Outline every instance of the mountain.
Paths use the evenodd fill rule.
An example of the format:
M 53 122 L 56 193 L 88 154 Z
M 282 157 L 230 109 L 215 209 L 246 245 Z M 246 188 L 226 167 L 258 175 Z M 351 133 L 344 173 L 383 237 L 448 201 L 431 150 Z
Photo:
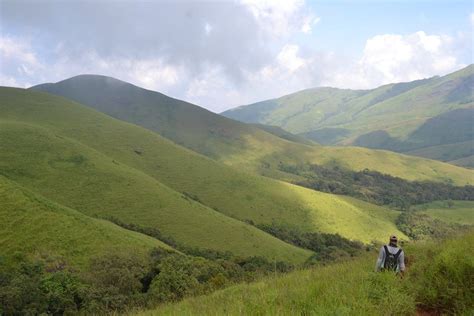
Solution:
M 181 245 L 230 252 L 242 256 L 260 255 L 267 258 L 300 263 L 310 256 L 310 252 L 288 244 L 258 229 L 254 225 L 275 223 L 309 232 L 339 233 L 343 236 L 368 242 L 374 239 L 382 239 L 388 230 L 403 235 L 394 224 L 399 212 L 346 197 L 322 193 L 268 178 L 240 171 L 179 146 L 151 131 L 113 118 L 82 105 L 54 95 L 24 89 L 0 88 L 0 114 L 0 174 L 50 201 L 78 211 L 90 217 L 112 219 L 149 230 L 158 230 L 167 239 L 171 238 Z
M 349 90 L 330 88 L 318 88 L 306 90 L 275 99 L 236 108 L 222 113 L 224 116 L 245 122 L 275 125 L 289 131 L 311 139 L 322 144 L 353 145 L 390 150 L 417 155 L 417 150 L 434 146 L 459 144 L 473 139 L 474 113 L 474 64 L 448 75 L 410 82 L 385 85 L 372 90 Z M 451 161 L 472 155 L 473 149 L 471 145 L 468 149 L 460 150 L 453 156 L 452 148 L 440 148 L 436 153 L 424 152 L 419 156 L 446 161 Z
M 414 158 L 383 151 L 377 151 L 361 148 L 337 148 L 320 146 L 313 143 L 307 143 L 275 128 L 244 124 L 215 114 L 195 105 L 179 100 L 171 98 L 157 92 L 146 90 L 125 82 L 108 77 L 92 75 L 82 75 L 56 83 L 44 84 L 30 88 L 62 96 L 93 108 L 111 116 L 143 127 L 158 133 L 176 143 L 208 157 L 236 168 L 286 181 L 296 181 L 300 178 L 283 170 L 282 165 L 327 164 L 336 165 L 355 170 L 361 170 L 368 168 L 410 180 L 452 181 L 458 184 L 467 184 L 472 178 L 466 177 L 466 169 L 423 159 Z M 361 94 L 346 89 L 345 94 Z M 326 89 L 329 94 L 333 89 Z

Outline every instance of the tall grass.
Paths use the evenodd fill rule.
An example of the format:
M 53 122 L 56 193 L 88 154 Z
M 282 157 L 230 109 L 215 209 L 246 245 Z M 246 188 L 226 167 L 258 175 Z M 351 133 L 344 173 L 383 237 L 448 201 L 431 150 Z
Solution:
M 407 246 L 405 250 L 409 259 L 407 272 L 404 278 L 388 273 L 373 273 L 376 254 L 372 253 L 354 260 L 323 267 L 299 271 L 286 275 L 269 278 L 257 283 L 236 286 L 205 296 L 188 299 L 176 304 L 167 304 L 153 311 L 145 312 L 141 315 L 309 315 L 413 315 L 419 310 L 450 314 L 468 314 L 473 312 L 474 257 L 470 248 L 474 240 L 474 233 L 438 244 L 432 243 L 421 243 Z

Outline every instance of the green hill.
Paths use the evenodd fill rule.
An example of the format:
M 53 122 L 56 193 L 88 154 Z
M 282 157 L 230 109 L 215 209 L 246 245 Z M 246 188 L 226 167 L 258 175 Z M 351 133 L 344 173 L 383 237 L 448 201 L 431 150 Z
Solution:
M 375 251 L 360 258 L 328 266 L 293 272 L 286 275 L 267 278 L 256 283 L 238 285 L 207 295 L 183 300 L 182 302 L 165 304 L 154 310 L 138 313 L 138 315 L 312 315 L 441 315 L 447 314 L 470 315 L 474 309 L 472 297 L 473 257 L 471 249 L 474 236 L 472 233 L 453 240 L 425 244 L 421 243 L 404 247 L 408 259 L 407 272 L 402 280 L 390 273 L 374 273 L 373 269 L 377 255 Z
M 253 196 L 245 186 L 225 198 L 218 185 L 229 191 L 237 185 L 224 176 L 226 171 L 232 175 L 232 170 L 178 147 L 154 134 L 140 128 L 114 120 L 106 116 L 60 98 L 23 90 L 2 88 L 2 95 L 5 101 L 2 105 L 1 136 L 0 170 L 1 174 L 54 201 L 92 216 L 116 218 L 125 223 L 131 223 L 148 228 L 157 228 L 164 234 L 187 246 L 229 251 L 239 255 L 262 255 L 292 261 L 303 261 L 309 256 L 309 252 L 291 246 L 247 224 L 227 216 L 196 201 L 194 187 L 201 186 L 214 196 L 209 196 L 210 201 L 222 206 L 227 212 L 232 198 L 245 194 Z M 173 183 L 185 194 L 179 193 L 146 174 L 123 163 L 128 157 L 137 164 L 142 164 L 142 156 L 146 156 L 154 169 L 153 175 Z M 97 149 L 119 150 L 124 148 L 131 153 L 130 158 L 126 154 L 107 156 Z M 223 169 L 223 175 L 205 176 L 212 169 Z M 250 208 L 249 201 L 236 202 L 235 210 L 240 207 Z M 269 203 L 264 196 L 257 205 Z M 236 180 L 245 179 L 245 175 L 236 174 Z M 93 143 L 97 148 L 87 147 L 87 141 Z M 270 207 L 266 205 L 263 213 L 270 213 Z M 143 155 L 136 154 L 135 150 L 143 150 Z M 209 187 L 203 186 L 206 181 L 213 184 Z M 229 180 L 226 188 L 222 183 Z M 88 136 L 82 139 L 81 134 Z
M 464 166 L 455 162 L 458 160 L 468 159 L 474 155 L 474 139 L 472 140 L 463 142 L 447 144 L 443 145 L 437 145 L 418 149 L 406 152 L 408 153 L 406 154 L 444 161 L 446 161 L 457 165 Z
M 391 153 L 363 149 L 322 147 L 315 144 L 305 145 L 299 140 L 273 128 L 253 126 L 234 121 L 213 113 L 194 105 L 108 77 L 91 75 L 81 75 L 53 84 L 44 84 L 31 88 L 63 96 L 94 108 L 116 118 L 141 126 L 158 133 L 174 142 L 211 158 L 240 169 L 287 181 L 299 180 L 293 175 L 281 170 L 281 164 L 339 164 L 354 170 L 362 170 L 368 168 L 410 180 L 425 180 L 444 181 L 449 178 L 458 184 L 465 184 L 472 180 L 463 169 L 431 161 L 411 158 Z M 348 90 L 343 90 L 343 96 L 338 96 L 336 103 L 366 93 Z M 324 94 L 321 98 L 326 99 L 338 89 L 322 89 Z
M 450 161 L 452 164 L 467 168 L 474 168 L 474 155 L 473 155 Z
M 391 84 L 371 90 L 346 90 L 331 88 L 319 88 L 306 90 L 276 99 L 261 102 L 229 110 L 221 114 L 245 122 L 266 124 L 279 126 L 293 133 L 297 133 L 323 144 L 352 144 L 372 148 L 387 149 L 402 152 L 437 145 L 457 143 L 473 139 L 472 125 L 473 117 L 474 66 L 472 65 L 443 77 L 437 77 L 405 83 Z M 457 156 L 458 159 L 467 156 Z M 434 156 L 429 158 L 438 159 Z
M 31 255 L 38 255 L 47 254 L 54 257 L 59 256 L 66 259 L 73 266 L 81 268 L 88 264 L 91 258 L 108 253 L 121 252 L 131 252 L 144 255 L 153 248 L 159 248 L 171 249 L 167 245 L 153 238 L 121 228 L 107 221 L 91 218 L 77 211 L 50 201 L 41 196 L 23 188 L 0 175 L 0 215 L 2 227 L 0 231 L 0 251 L 3 257 L 9 259 L 18 252 Z
M 0 173 L 51 200 L 92 216 L 116 218 L 123 222 L 160 230 L 162 234 L 184 245 L 232 252 L 238 255 L 258 255 L 296 262 L 304 261 L 311 253 L 289 245 L 247 224 L 284 224 L 305 231 L 337 232 L 348 238 L 368 241 L 385 238 L 387 231 L 403 234 L 396 229 L 394 222 L 398 212 L 349 198 L 321 193 L 290 184 L 251 174 L 244 173 L 178 146 L 150 131 L 112 118 L 81 105 L 53 95 L 20 89 L 1 88 L 2 101 L 0 111 L 2 115 L 0 133 Z

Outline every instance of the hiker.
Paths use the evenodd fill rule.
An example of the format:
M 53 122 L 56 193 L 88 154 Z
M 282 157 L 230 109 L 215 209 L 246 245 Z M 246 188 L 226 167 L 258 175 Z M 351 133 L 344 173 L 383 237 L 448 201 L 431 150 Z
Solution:
M 381 247 L 375 268 L 376 272 L 381 271 L 393 271 L 402 275 L 405 269 L 404 257 L 404 253 L 402 249 L 397 246 L 398 239 L 394 234 L 390 238 L 389 244 Z

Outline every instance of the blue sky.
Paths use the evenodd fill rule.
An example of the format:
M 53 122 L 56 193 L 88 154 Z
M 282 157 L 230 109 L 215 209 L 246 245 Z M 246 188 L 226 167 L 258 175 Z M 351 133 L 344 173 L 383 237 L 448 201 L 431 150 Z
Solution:
M 473 1 L 413 1 L 308 1 L 307 5 L 322 18 L 310 36 L 301 36 L 301 42 L 315 49 L 321 49 L 341 51 L 346 50 L 348 54 L 355 55 L 361 52 L 367 39 L 379 34 L 391 33 L 398 34 L 409 34 L 418 31 L 424 31 L 430 34 L 438 34 L 442 33 L 453 35 L 462 30 L 469 30 L 471 26 L 469 15 L 474 12 Z
M 392 82 L 408 81 L 453 72 L 473 62 L 473 45 L 474 9 L 471 1 L 314 1 L 292 0 L 162 1 L 8 0 L 0 0 L 0 85 L 24 87 L 45 82 L 54 82 L 85 73 L 93 73 L 111 76 L 197 104 L 217 112 L 236 106 L 279 96 L 307 88 L 329 86 L 342 88 L 365 89 Z

